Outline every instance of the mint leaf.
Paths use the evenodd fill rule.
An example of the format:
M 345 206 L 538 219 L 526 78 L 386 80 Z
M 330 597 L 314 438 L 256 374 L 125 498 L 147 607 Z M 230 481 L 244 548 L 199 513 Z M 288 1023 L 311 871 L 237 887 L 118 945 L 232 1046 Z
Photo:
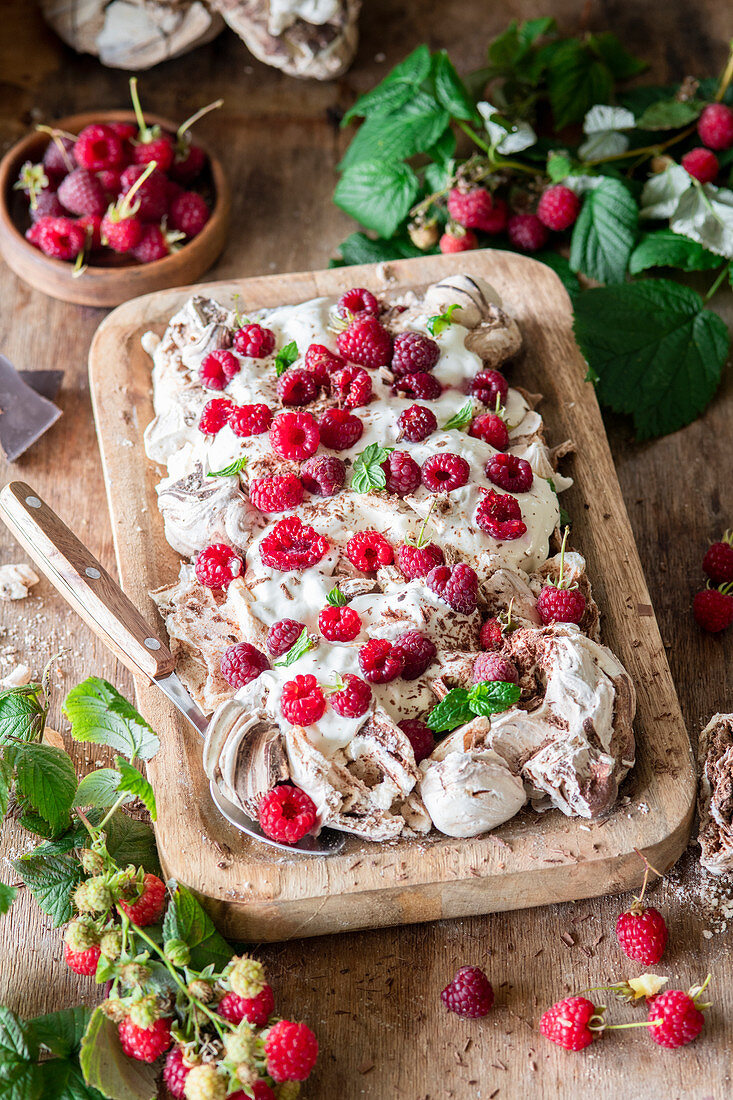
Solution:
M 118 810 L 104 827 L 107 837 L 106 847 L 111 857 L 120 867 L 129 864 L 142 866 L 145 871 L 160 875 L 161 871 L 154 834 L 149 824 L 131 817 Z
M 583 44 L 576 39 L 571 38 L 556 44 L 548 54 L 548 66 L 547 83 L 556 129 L 560 130 L 569 124 L 581 120 L 589 108 L 595 104 L 609 102 L 613 89 L 613 79 L 608 67 Z
M 123 757 L 117 756 L 115 762 L 120 774 L 119 792 L 127 791 L 134 797 L 140 799 L 148 810 L 153 821 L 157 820 L 157 811 L 154 791 L 149 781 L 131 764 L 126 761 Z
M 476 118 L 476 110 L 472 100 L 465 86 L 456 71 L 446 51 L 441 49 L 433 56 L 433 75 L 436 98 L 455 119 L 468 120 Z
M 299 354 L 297 345 L 295 341 L 291 341 L 277 352 L 275 359 L 276 376 L 279 377 L 297 360 Z
M 121 1047 L 117 1025 L 109 1020 L 98 1007 L 93 1013 L 83 1039 L 79 1061 L 84 1078 L 88 1085 L 115 1100 L 154 1100 L 158 1094 L 157 1085 L 158 1067 L 126 1057 Z
M 148 761 L 159 749 L 159 738 L 132 705 L 109 682 L 97 677 L 90 677 L 69 692 L 63 704 L 63 711 L 71 723 L 73 738 L 78 741 L 104 744 L 129 758 L 138 757 Z
M 27 855 L 11 861 L 11 865 L 26 885 L 42 911 L 51 917 L 56 928 L 70 920 L 73 914 L 71 894 L 83 875 L 80 863 L 74 858 L 68 855 L 38 856 L 34 851 Z
M 427 718 L 426 723 L 430 729 L 437 733 L 451 731 L 471 720 L 474 715 L 469 705 L 469 691 L 461 686 L 450 690 L 446 696 L 431 711 Z
M 671 230 L 666 228 L 645 234 L 632 253 L 629 262 L 629 272 L 634 275 L 650 268 L 661 267 L 673 267 L 687 272 L 713 269 L 721 265 L 720 257 L 705 249 L 701 244 Z
M 710 401 L 719 383 L 729 344 L 727 328 L 717 315 L 705 309 L 700 295 L 688 287 L 663 279 L 653 279 L 620 286 L 587 290 L 575 303 L 575 335 L 591 370 L 598 378 L 598 394 L 601 401 L 615 411 L 632 414 L 638 438 L 647 439 L 677 430 L 696 418 Z
M 74 800 L 74 807 L 91 807 L 106 809 L 112 806 L 117 799 L 119 792 L 120 774 L 117 770 L 110 768 L 102 768 L 93 771 L 84 776 L 79 783 Z
M 422 44 L 393 69 L 376 87 L 359 97 L 343 118 L 342 125 L 348 124 L 354 117 L 390 113 L 396 110 L 408 101 L 418 86 L 427 78 L 431 63 L 431 54 L 427 45 Z
M 453 324 L 453 315 L 460 306 L 459 302 L 450 305 L 444 313 L 431 316 L 427 322 L 427 327 L 432 336 L 437 337 Z
M 355 165 L 344 173 L 336 187 L 333 198 L 336 205 L 367 227 L 385 237 L 391 237 L 408 213 L 418 193 L 419 183 L 414 171 L 406 164 L 375 160 Z
M 587 193 L 573 231 L 571 243 L 570 266 L 572 270 L 604 283 L 619 283 L 624 280 L 629 259 L 636 238 L 638 211 L 636 202 L 624 184 L 615 179 L 604 178 L 597 187 Z
M 460 430 L 470 423 L 474 415 L 474 409 L 473 402 L 469 400 L 466 404 L 443 425 L 443 430 L 448 430 L 455 429 Z
M 15 759 L 16 789 L 27 803 L 47 821 L 53 832 L 57 832 L 69 824 L 69 813 L 74 800 L 77 785 L 75 769 L 69 757 L 63 750 L 44 744 L 26 743 L 18 747 Z
M 218 471 L 211 471 L 207 473 L 206 477 L 225 477 L 238 475 L 247 465 L 248 455 L 243 455 L 228 466 Z
M 75 1006 L 28 1020 L 27 1025 L 34 1035 L 36 1040 L 58 1058 L 67 1058 L 79 1051 L 84 1034 L 92 1014 L 92 1010 L 84 1006 Z
M 360 453 L 354 461 L 351 489 L 360 493 L 365 493 L 375 490 L 384 490 L 386 486 L 386 475 L 381 465 L 386 460 L 394 448 L 381 446 L 377 443 L 372 443 Z
M 348 601 L 338 586 L 336 586 L 330 590 L 327 596 L 327 601 L 329 605 L 336 607 L 341 607 L 346 606 Z
M 211 919 L 190 891 L 182 886 L 176 885 L 172 892 L 163 923 L 163 940 L 180 939 L 189 946 L 191 953 L 190 967 L 198 970 L 213 962 L 219 970 L 232 958 L 232 950 L 230 946 L 216 930 Z
M 40 685 L 35 684 L 7 690 L 0 693 L 0 744 L 5 743 L 10 737 L 23 741 L 34 741 L 40 739 L 45 721 L 45 712 L 38 697 Z
M 0 883 L 0 915 L 6 915 L 13 903 L 17 894 L 17 887 L 13 887 L 4 883 Z
M 359 129 L 337 168 L 342 172 L 359 164 L 380 161 L 393 164 L 428 149 L 435 144 L 450 124 L 450 114 L 431 95 L 416 88 L 406 103 L 392 113 L 368 118 Z
M 522 691 L 517 684 L 500 681 L 481 681 L 470 690 L 468 697 L 468 704 L 473 714 L 485 717 L 504 711 L 518 702 Z
M 307 627 L 303 627 L 302 631 L 291 648 L 287 652 L 281 660 L 276 661 L 274 667 L 289 667 L 293 664 L 312 648 L 314 644 L 308 634 Z
M 654 131 L 681 128 L 698 118 L 705 104 L 702 100 L 690 100 L 682 101 L 671 98 L 650 104 L 643 112 L 636 122 L 639 129 Z

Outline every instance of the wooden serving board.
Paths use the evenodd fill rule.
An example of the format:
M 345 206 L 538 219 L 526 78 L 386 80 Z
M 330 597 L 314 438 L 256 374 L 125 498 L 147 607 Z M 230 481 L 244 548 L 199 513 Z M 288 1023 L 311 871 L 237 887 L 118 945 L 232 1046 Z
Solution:
M 592 386 L 583 381 L 587 369 L 573 339 L 570 302 L 557 276 L 546 266 L 511 252 L 484 250 L 453 257 L 428 257 L 389 264 L 390 287 L 423 285 L 461 270 L 487 278 L 497 289 L 522 328 L 526 350 L 509 372 L 510 382 L 545 395 L 542 410 L 551 443 L 572 439 L 578 450 L 562 466 L 576 481 L 562 499 L 573 518 L 572 544 L 584 553 L 601 613 L 603 640 L 620 656 L 634 680 L 638 695 L 636 768 L 623 786 L 619 805 L 610 817 L 592 824 L 554 811 L 539 815 L 527 810 L 487 836 L 462 841 L 442 836 L 377 845 L 350 838 L 343 854 L 325 859 L 283 855 L 248 839 L 222 819 L 212 804 L 201 763 L 201 740 L 155 687 L 137 683 L 139 709 L 161 735 L 162 749 L 148 765 L 158 802 L 157 840 L 164 870 L 199 893 L 224 933 L 237 940 L 270 941 L 521 908 L 626 890 L 640 883 L 643 868 L 636 847 L 662 872 L 674 863 L 687 843 L 696 793 L 692 755 Z M 96 332 L 90 354 L 90 381 L 121 582 L 126 592 L 151 623 L 159 622 L 149 591 L 176 578 L 180 561 L 165 541 L 154 488 L 160 474 L 144 454 L 142 434 L 152 417 L 151 362 L 139 343 L 146 329 L 162 332 L 169 318 L 195 288 L 230 301 L 235 292 L 243 311 L 340 293 L 350 286 L 384 287 L 383 271 L 369 266 L 262 277 L 159 292 L 129 302 L 113 311 Z

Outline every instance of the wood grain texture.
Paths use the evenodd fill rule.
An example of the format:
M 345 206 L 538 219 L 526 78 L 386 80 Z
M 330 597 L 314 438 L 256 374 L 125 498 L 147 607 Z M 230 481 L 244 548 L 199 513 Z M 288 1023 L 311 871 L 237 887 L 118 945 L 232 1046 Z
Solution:
M 304 1095 L 311 1100 L 551 1100 L 663 1100 L 727 1100 L 733 1091 L 729 1052 L 733 1011 L 731 935 L 702 936 L 709 923 L 698 904 L 693 847 L 667 883 L 656 885 L 650 899 L 667 916 L 671 940 L 658 970 L 683 989 L 711 969 L 713 1007 L 701 1039 L 677 1052 L 658 1051 L 642 1031 L 618 1033 L 574 1058 L 542 1041 L 535 1028 L 540 1009 L 564 994 L 643 970 L 625 961 L 614 943 L 613 924 L 630 895 L 259 947 L 283 1015 L 309 1021 L 319 1034 L 322 1056 Z M 166 116 L 182 117 L 224 93 L 227 103 L 206 132 L 235 184 L 231 239 L 211 276 L 222 279 L 326 265 L 336 245 L 354 225 L 330 204 L 336 164 L 348 135 L 338 133 L 333 118 L 422 40 L 447 49 L 461 72 L 485 63 L 485 42 L 511 19 L 555 14 L 564 30 L 613 28 L 629 48 L 650 58 L 650 83 L 678 80 L 686 72 L 706 74 L 722 67 L 730 30 L 729 7 L 714 0 L 653 2 L 649 0 L 512 0 L 491 7 L 478 0 L 408 0 L 397 8 L 388 0 L 372 0 L 363 10 L 358 62 L 337 85 L 303 85 L 253 62 L 234 35 L 144 74 L 144 100 Z M 701 635 L 689 614 L 692 595 L 702 582 L 699 563 L 706 544 L 733 522 L 730 434 L 733 421 L 733 372 L 728 371 L 715 402 L 700 421 L 664 440 L 635 445 L 627 421 L 605 415 L 613 456 L 686 722 L 693 737 L 714 711 L 732 708 L 731 640 Z M 50 500 L 111 572 L 114 554 L 87 387 L 86 358 L 102 310 L 66 307 L 31 290 L 0 266 L 0 345 L 19 368 L 64 367 L 63 418 L 2 480 L 23 477 Z M 36 122 L 97 105 L 113 108 L 126 100 L 126 76 L 63 48 L 28 0 L 6 0 L 0 41 L 0 140 L 7 147 Z M 127 693 L 133 681 L 44 580 L 20 606 L 0 605 L 1 645 L 30 656 L 34 672 L 63 647 L 51 724 L 66 731 L 58 706 L 64 691 L 91 673 L 105 676 Z M 27 1015 L 100 998 L 100 989 L 62 967 L 60 936 L 23 891 L 10 914 L 0 921 L 0 1001 Z M 456 968 L 468 962 L 485 966 L 497 990 L 496 1008 L 484 1022 L 447 1017 L 437 995 Z M 26 833 L 8 823 L 1 838 L 4 858 L 30 847 Z M 80 769 L 107 761 L 95 746 L 69 745 Z M 0 531 L 0 562 L 22 560 L 19 548 L 7 533 Z M 733 323 L 733 294 L 721 290 L 712 304 Z M 627 1020 L 632 1010 L 608 1008 Z M 2 879 L 15 882 L 5 864 Z

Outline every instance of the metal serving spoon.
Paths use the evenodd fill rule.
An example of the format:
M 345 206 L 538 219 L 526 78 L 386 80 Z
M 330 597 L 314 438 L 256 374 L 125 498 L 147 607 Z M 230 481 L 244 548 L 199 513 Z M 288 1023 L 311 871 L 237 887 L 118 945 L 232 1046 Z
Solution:
M 209 721 L 192 699 L 175 671 L 175 659 L 114 580 L 76 536 L 30 486 L 22 482 L 10 482 L 0 492 L 0 517 L 40 570 L 100 639 L 133 674 L 142 674 L 161 690 L 198 733 L 206 737 Z M 212 782 L 210 788 L 212 800 L 225 818 L 237 828 L 251 837 L 287 852 L 321 856 L 334 855 L 343 848 L 345 841 L 342 833 L 326 828 L 317 836 L 307 835 L 294 845 L 286 845 L 265 836 L 258 823 L 224 797 Z

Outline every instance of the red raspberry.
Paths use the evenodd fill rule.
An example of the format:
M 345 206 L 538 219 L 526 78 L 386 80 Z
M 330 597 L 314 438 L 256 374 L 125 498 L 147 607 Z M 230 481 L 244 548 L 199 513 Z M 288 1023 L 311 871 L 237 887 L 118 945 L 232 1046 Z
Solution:
M 507 233 L 512 244 L 521 251 L 530 252 L 538 251 L 546 244 L 549 234 L 547 228 L 535 214 L 515 214 L 510 217 L 507 224 Z
M 453 979 L 441 992 L 441 1000 L 448 1010 L 466 1018 L 478 1018 L 486 1016 L 492 1008 L 494 1001 L 494 991 L 484 971 L 478 967 L 470 966 L 463 966 L 456 973 Z
M 505 378 L 496 370 L 486 370 L 477 373 L 471 381 L 468 390 L 469 394 L 494 410 L 497 405 L 497 398 L 500 405 L 505 405 L 508 394 L 508 384 Z
M 287 720 L 295 725 L 306 726 L 318 721 L 324 713 L 326 708 L 326 702 L 324 694 L 315 677 L 309 674 L 297 676 L 283 685 L 280 703 L 282 712 Z
M 409 681 L 414 680 L 421 676 L 433 662 L 437 651 L 434 643 L 426 635 L 416 630 L 409 630 L 398 637 L 393 646 L 393 653 L 398 653 L 403 657 L 404 663 L 402 678 Z
M 113 206 L 102 219 L 100 230 L 102 242 L 116 252 L 123 254 L 130 252 L 139 244 L 143 233 L 143 222 L 132 214 L 121 214 Z
M 165 906 L 166 890 L 164 882 L 157 876 L 151 873 L 145 873 L 142 888 L 138 899 L 132 902 L 119 901 L 119 906 L 127 915 L 130 921 L 142 927 L 157 923 L 161 917 Z
M 546 189 L 540 199 L 537 208 L 537 217 L 548 229 L 558 232 L 564 231 L 574 224 L 579 214 L 581 203 L 579 196 L 569 188 L 559 183 Z
M 302 503 L 304 491 L 300 479 L 294 474 L 287 474 L 268 477 L 253 478 L 249 483 L 249 498 L 253 505 L 261 511 L 267 513 L 276 513 L 291 510 Z
M 581 620 L 585 611 L 586 601 L 584 595 L 576 588 L 560 588 L 551 584 L 547 584 L 541 589 L 537 602 L 537 608 L 543 624 L 547 625 L 555 622 L 570 622 L 578 624 Z
M 166 215 L 168 208 L 168 181 L 164 175 L 157 170 L 153 170 L 135 191 L 134 201 L 138 206 L 137 214 L 142 220 L 158 222 Z M 126 195 L 144 172 L 145 168 L 138 165 L 130 165 L 122 172 L 120 180 L 120 195 Z
M 301 1081 L 307 1079 L 315 1064 L 318 1053 L 318 1042 L 312 1031 L 304 1024 L 298 1024 L 282 1019 L 270 1029 L 265 1044 L 265 1050 L 268 1074 L 278 1083 L 291 1080 Z
M 175 230 L 182 232 L 189 238 L 197 236 L 204 228 L 210 217 L 210 211 L 206 202 L 201 195 L 195 192 L 185 192 L 173 200 L 170 206 L 168 217 L 170 226 Z
M 690 1043 L 700 1034 L 705 1022 L 704 1014 L 697 1006 L 692 996 L 680 990 L 667 990 L 653 998 L 648 1011 L 648 1020 L 655 1023 L 648 1030 L 653 1041 L 664 1048 L 673 1049 Z
M 64 958 L 67 965 L 73 971 L 78 974 L 84 976 L 93 976 L 96 972 L 97 966 L 101 952 L 99 945 L 95 944 L 82 951 L 74 951 L 65 941 L 64 946 Z
M 716 150 L 724 150 L 733 146 L 733 112 L 730 107 L 720 103 L 711 103 L 704 108 L 698 120 L 697 127 L 698 133 L 702 141 L 708 148 Z
M 241 688 L 259 677 L 262 673 L 270 669 L 270 664 L 265 654 L 249 643 L 241 642 L 228 647 L 221 659 L 221 674 L 228 684 L 235 689 Z
M 175 158 L 169 170 L 169 175 L 171 179 L 178 183 L 187 185 L 193 182 L 201 173 L 205 167 L 207 158 L 203 149 L 191 142 L 185 142 L 188 135 L 184 134 L 182 143 L 179 139 L 176 147 Z
M 131 123 L 119 121 L 113 121 L 108 123 L 109 128 L 114 131 L 123 142 L 131 142 L 136 136 L 138 131 L 136 123 Z M 128 151 L 126 149 L 126 156 Z
M 282 571 L 303 570 L 318 564 L 331 547 L 328 540 L 311 526 L 303 524 L 296 515 L 279 521 L 260 543 L 260 553 L 263 564 Z
M 328 497 L 335 495 L 345 484 L 346 468 L 343 462 L 334 456 L 321 455 L 310 458 L 302 465 L 300 473 L 302 482 L 305 489 L 309 492 L 319 496 Z
M 581 996 L 573 996 L 555 1004 L 543 1013 L 540 1020 L 540 1031 L 549 1040 L 570 1051 L 580 1051 L 589 1045 L 598 1037 L 599 1031 L 590 1030 L 588 1025 L 596 1014 L 596 1006 L 586 998 Z
M 504 642 L 504 635 L 501 623 L 495 618 L 491 618 L 483 622 L 480 633 L 480 644 L 483 650 L 490 651 L 496 651 L 502 649 Z
M 713 182 L 717 177 L 719 169 L 718 159 L 712 151 L 703 147 L 698 147 L 683 155 L 681 159 L 681 164 L 691 177 L 704 184 Z
M 269 628 L 266 643 L 268 651 L 273 657 L 280 657 L 292 648 L 304 629 L 304 624 L 296 620 L 286 618 L 278 621 Z
M 501 453 L 494 456 L 490 459 L 485 468 L 486 475 L 494 484 L 512 493 L 526 492 L 530 490 L 533 482 L 533 472 L 529 462 L 514 455 Z
M 126 1056 L 146 1063 L 154 1063 L 172 1044 L 171 1030 L 171 1019 L 166 1017 L 159 1018 L 148 1028 L 141 1028 L 134 1024 L 128 1016 L 118 1026 L 118 1033 L 123 1051 Z
M 478 594 L 478 577 L 474 570 L 463 562 L 452 566 L 442 565 L 434 567 L 426 576 L 426 583 L 429 589 L 434 592 L 454 610 L 464 614 L 470 614 L 476 609 Z
M 404 655 L 400 652 L 388 641 L 384 639 L 370 639 L 366 644 L 360 647 L 358 655 L 359 666 L 365 679 L 371 683 L 385 683 L 390 682 L 402 674 L 405 663 Z
M 668 930 L 663 917 L 656 908 L 643 906 L 638 900 L 630 909 L 619 916 L 616 925 L 616 933 L 620 946 L 628 958 L 639 962 L 645 966 L 652 966 L 659 962 L 664 952 L 668 937 Z
M 508 214 L 506 203 L 501 199 L 495 198 L 486 188 L 476 188 L 468 192 L 453 188 L 449 193 L 447 207 L 451 219 L 463 228 L 479 230 L 491 234 L 497 234 L 503 231 L 506 225 Z
M 332 408 L 326 410 L 318 420 L 318 424 L 322 444 L 331 449 L 340 451 L 352 448 L 360 438 L 363 432 L 363 423 L 360 418 L 344 409 Z
M 52 177 L 59 178 L 72 171 L 76 164 L 73 152 L 75 139 L 56 131 L 46 147 L 43 159 L 43 164 L 47 174 Z
M 84 247 L 86 238 L 84 230 L 70 219 L 63 217 L 56 218 L 50 217 L 43 217 L 33 225 L 33 236 L 32 243 L 36 244 L 45 255 L 61 260 L 74 260 Z
M 421 468 L 421 477 L 423 485 L 432 493 L 450 492 L 468 483 L 470 475 L 470 465 L 465 459 L 458 455 L 448 452 L 442 452 L 432 456 L 425 461 Z
M 511 660 L 496 653 L 486 652 L 478 655 L 475 660 L 473 668 L 473 683 L 487 682 L 504 682 L 518 684 L 519 676 L 516 667 Z
M 316 806 L 308 795 L 301 789 L 290 784 L 279 784 L 259 801 L 258 812 L 260 825 L 267 836 L 286 844 L 295 844 L 313 828 L 317 818 Z M 306 718 L 286 716 L 291 721 L 304 725 L 316 720 L 323 712 L 322 708 L 315 718 Z M 291 705 L 302 713 L 307 701 L 301 700 L 301 706 Z M 315 677 L 296 677 L 296 680 L 312 680 L 315 684 Z M 285 689 L 296 681 L 292 681 L 284 685 L 283 694 L 283 702 Z M 325 702 L 320 692 L 324 710 Z M 270 1016 L 268 1011 L 265 1021 Z
M 209 546 L 200 552 L 195 562 L 195 575 L 200 584 L 210 588 L 227 588 L 233 579 L 242 575 L 244 571 L 244 564 L 241 557 L 228 545 L 221 543 L 217 543 Z
M 407 579 L 415 579 L 424 576 L 437 565 L 442 565 L 444 561 L 443 550 L 432 541 L 424 545 L 420 546 L 404 543 L 397 547 L 395 556 L 398 567 Z
M 175 151 L 173 138 L 167 134 L 159 133 L 154 135 L 150 130 L 149 135 L 143 138 L 138 144 L 133 144 L 132 153 L 134 163 L 145 166 L 153 161 L 161 172 L 167 173 L 173 163 Z
M 404 438 L 412 442 L 419 442 L 425 439 L 437 429 L 437 419 L 432 411 L 426 407 L 416 404 L 402 411 L 398 419 L 398 426 Z
M 183 1062 L 183 1050 L 178 1046 L 173 1046 L 167 1055 L 163 1073 L 163 1080 L 168 1090 L 175 1100 L 183 1100 L 184 1096 L 185 1081 L 191 1069 Z
M 498 541 L 511 541 L 522 537 L 526 532 L 527 528 L 522 518 L 521 508 L 516 498 L 508 494 L 498 494 L 489 490 L 476 510 L 475 521 L 480 529 Z
M 54 218 L 68 216 L 68 211 L 64 208 L 58 198 L 56 191 L 52 191 L 48 189 L 43 189 L 38 196 L 35 208 L 29 207 L 29 214 L 32 222 L 34 223 L 45 217 L 50 217 Z
M 373 369 L 389 365 L 392 351 L 392 337 L 371 313 L 362 313 L 351 320 L 346 329 L 338 334 L 336 342 L 339 353 L 350 362 Z
M 163 259 L 172 253 L 167 232 L 158 225 L 147 225 L 143 229 L 139 242 L 131 251 L 135 259 L 142 263 L 151 263 Z
M 230 425 L 235 435 L 244 438 L 265 433 L 269 430 L 273 420 L 272 410 L 266 405 L 260 403 L 256 404 L 249 404 L 233 407 L 229 420 Z
M 420 467 L 407 452 L 397 450 L 390 453 L 387 459 L 381 464 L 386 476 L 386 492 L 403 497 L 415 491 L 420 484 L 421 474 Z
M 704 557 L 702 563 L 703 570 L 715 585 L 733 583 L 733 544 L 728 540 L 730 536 L 726 535 L 723 541 L 719 541 L 711 544 Z
M 283 405 L 288 406 L 304 406 L 316 399 L 318 386 L 314 374 L 306 369 L 293 368 L 286 371 L 278 378 L 276 388 Z
M 252 1085 L 252 1100 L 277 1100 L 275 1094 L 266 1082 L 259 1080 Z M 244 1090 L 240 1090 L 232 1095 L 227 1100 L 248 1100 L 248 1097 Z
M 217 1013 L 236 1026 L 244 1020 L 256 1027 L 265 1027 L 274 1008 L 274 996 L 271 986 L 265 984 L 261 991 L 256 997 L 250 998 L 241 997 L 232 991 L 226 993 L 217 1006 Z M 271 794 L 280 791 L 288 791 L 288 787 L 275 787 Z M 293 787 L 289 790 L 297 791 L 300 796 L 305 794 L 297 788 Z M 258 812 L 262 813 L 262 801 Z M 310 799 L 305 795 L 309 802 L 313 805 Z M 284 799 L 280 796 L 282 805 Z
M 83 168 L 77 168 L 66 176 L 60 183 L 57 194 L 59 200 L 67 211 L 79 215 L 91 214 L 103 216 L 107 208 L 107 199 L 103 186 L 93 173 Z
M 435 748 L 435 741 L 433 733 L 421 719 L 407 719 L 398 723 L 399 727 L 409 740 L 413 750 L 416 764 L 429 757 Z
M 199 371 L 199 379 L 206 388 L 218 390 L 224 389 L 227 384 L 241 369 L 241 365 L 238 359 L 229 351 L 225 349 L 216 349 L 208 354 L 203 361 Z
M 98 215 L 83 215 L 77 219 L 77 225 L 85 231 L 85 248 L 90 249 L 97 249 L 101 247 L 101 224 L 102 218 Z
M 306 351 L 304 358 L 304 367 L 315 374 L 318 383 L 327 389 L 329 385 L 329 376 L 333 371 L 343 368 L 346 364 L 344 359 L 327 348 L 323 345 L 311 344 Z
M 733 623 L 733 596 L 716 589 L 706 589 L 697 593 L 693 600 L 693 614 L 698 625 L 707 632 L 716 633 L 725 629 Z
M 389 565 L 393 560 L 393 549 L 384 536 L 373 530 L 359 532 L 348 541 L 345 550 L 346 556 L 357 569 L 363 572 L 373 572 L 381 566 Z
M 117 168 L 110 168 L 99 171 L 96 174 L 110 202 L 115 201 L 119 194 L 121 185 L 122 171 L 119 167 Z
M 410 331 L 399 334 L 394 341 L 391 370 L 396 379 L 408 374 L 422 372 L 430 372 L 437 364 L 440 354 L 440 348 L 434 340 L 422 333 Z
M 379 312 L 379 303 L 376 297 L 368 290 L 364 288 L 352 288 L 339 298 L 336 309 L 338 314 L 343 317 L 347 317 L 351 314 L 366 313 L 378 316 Z
M 447 232 L 440 237 L 439 244 L 440 253 L 446 254 L 457 253 L 478 248 L 478 240 L 473 230 L 467 229 L 462 234 Z
M 509 433 L 505 421 L 495 413 L 486 413 L 478 416 L 473 419 L 468 432 L 469 436 L 480 439 L 500 451 L 505 451 L 509 445 Z
M 73 146 L 74 158 L 80 167 L 94 171 L 102 170 L 123 164 L 125 159 L 125 152 L 122 141 L 112 128 L 104 124 L 97 123 L 86 126 L 79 134 Z
M 320 613 L 318 623 L 321 634 L 328 640 L 334 642 L 350 642 L 361 632 L 361 619 L 356 610 L 347 606 L 329 606 L 323 608 Z
M 287 460 L 302 461 L 315 454 L 319 444 L 320 437 L 318 427 L 313 416 L 308 413 L 295 413 L 283 412 L 276 417 L 269 430 L 269 441 L 274 451 L 281 457 Z
M 351 364 L 333 372 L 329 379 L 333 396 L 337 398 L 341 407 L 346 410 L 368 405 L 372 396 L 372 382 L 367 370 Z
M 366 713 L 371 703 L 372 693 L 369 684 L 359 677 L 352 674 L 346 674 L 343 678 L 343 687 L 330 695 L 331 706 L 341 717 L 356 718 Z
M 239 354 L 252 358 L 265 358 L 272 354 L 275 347 L 276 339 L 273 331 L 256 323 L 249 323 L 240 327 L 234 334 L 234 346 Z
M 416 372 L 404 376 L 396 380 L 392 388 L 392 393 L 414 400 L 433 400 L 439 398 L 442 392 L 442 385 L 435 376 L 426 372 Z

